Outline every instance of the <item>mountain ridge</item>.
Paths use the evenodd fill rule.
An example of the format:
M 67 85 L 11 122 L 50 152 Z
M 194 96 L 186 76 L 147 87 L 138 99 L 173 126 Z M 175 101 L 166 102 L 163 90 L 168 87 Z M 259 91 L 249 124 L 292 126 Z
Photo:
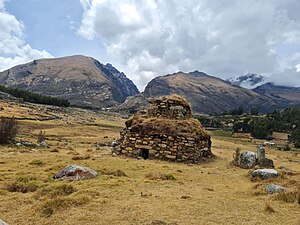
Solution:
M 111 107 L 117 104 L 124 102 L 127 97 L 139 93 L 139 92 L 135 85 L 127 77 L 112 66 L 113 65 L 108 66 L 101 63 L 97 60 L 93 58 L 80 55 L 76 55 L 59 58 L 41 59 L 13 67 L 0 73 L 0 83 L 6 86 L 30 91 L 55 97 L 63 98 L 69 100 L 72 104 L 84 106 L 107 107 Z M 114 69 L 114 74 L 110 71 Z
M 176 93 L 186 98 L 192 105 L 194 113 L 204 113 L 208 114 L 215 113 L 221 113 L 225 111 L 229 111 L 238 107 L 241 106 L 249 110 L 259 108 L 261 112 L 270 112 L 274 110 L 285 108 L 289 106 L 289 101 L 283 98 L 275 98 L 271 96 L 266 96 L 248 89 L 233 85 L 229 82 L 202 72 L 197 71 L 186 73 L 179 71 L 179 72 L 156 77 L 150 81 L 143 92 L 135 96 L 129 98 L 116 109 L 119 110 L 126 110 L 127 107 L 130 111 L 134 111 L 140 107 L 147 106 L 147 104 L 142 104 L 141 101 L 144 101 L 148 98 L 153 98 Z M 139 107 L 135 107 L 136 104 Z

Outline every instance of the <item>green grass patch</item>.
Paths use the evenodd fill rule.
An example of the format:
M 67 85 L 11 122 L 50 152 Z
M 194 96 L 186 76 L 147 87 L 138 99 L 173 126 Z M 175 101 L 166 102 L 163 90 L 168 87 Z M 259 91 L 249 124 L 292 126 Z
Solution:
M 213 130 L 215 131 L 210 131 L 211 135 L 214 136 L 228 137 L 232 137 L 232 133 L 231 131 L 217 130 Z

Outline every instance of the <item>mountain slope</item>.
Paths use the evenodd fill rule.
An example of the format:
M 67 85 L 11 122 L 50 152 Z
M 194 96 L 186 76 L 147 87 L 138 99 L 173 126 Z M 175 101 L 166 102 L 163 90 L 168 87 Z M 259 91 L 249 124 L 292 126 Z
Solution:
M 249 109 L 257 108 L 261 112 L 267 112 L 287 107 L 289 104 L 287 100 L 280 98 L 276 99 L 271 96 L 265 96 L 248 89 L 232 85 L 230 83 L 215 77 L 207 75 L 205 73 L 194 71 L 195 72 L 187 73 L 179 72 L 174 74 L 157 77 L 150 81 L 146 87 L 144 92 L 134 97 L 129 98 L 117 109 L 129 109 L 134 110 L 134 109 L 142 106 L 141 101 L 147 98 L 156 97 L 176 93 L 186 98 L 192 105 L 194 113 L 219 113 L 237 108 L 239 106 Z
M 253 89 L 253 91 L 263 95 L 275 98 L 282 98 L 287 100 L 291 102 L 300 103 L 300 87 L 294 87 L 278 86 L 271 83 L 266 83 Z
M 31 91 L 50 96 L 64 98 L 68 100 L 73 104 L 82 105 L 102 107 L 110 107 L 123 102 L 129 96 L 139 93 L 139 92 L 135 85 L 123 74 L 110 65 L 104 65 L 92 58 L 78 55 L 60 58 L 34 60 L 33 62 L 17 66 L 0 73 L 0 83 L 7 86 Z

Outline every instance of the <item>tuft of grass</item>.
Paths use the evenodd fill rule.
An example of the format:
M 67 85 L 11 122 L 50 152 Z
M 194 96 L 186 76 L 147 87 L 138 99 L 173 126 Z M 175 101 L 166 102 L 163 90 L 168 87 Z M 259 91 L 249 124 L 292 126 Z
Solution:
M 126 176 L 127 176 L 125 172 L 119 169 L 111 171 L 109 171 L 105 169 L 99 172 L 104 175 L 110 175 L 119 177 Z
M 51 152 L 55 152 L 56 153 L 60 151 L 56 148 L 53 149 L 49 151 Z
M 16 179 L 17 182 L 20 182 L 27 183 L 31 181 L 37 180 L 37 178 L 33 176 L 29 175 L 21 175 L 23 176 L 18 176 Z
M 275 196 L 274 197 L 275 201 L 276 200 L 282 201 L 288 203 L 293 203 L 297 201 L 300 205 L 300 195 L 298 191 L 292 191 L 288 192 L 283 192 L 279 193 Z
M 14 182 L 10 184 L 7 184 L 6 189 L 7 191 L 12 192 L 19 192 L 23 193 L 34 192 L 38 189 L 39 186 L 34 182 L 25 182 L 27 183 L 21 182 Z
M 86 160 L 91 158 L 91 156 L 90 155 L 87 155 L 83 156 L 74 156 L 73 155 L 72 160 Z
M 264 206 L 264 211 L 267 213 L 271 213 L 269 214 L 274 213 L 275 213 L 275 210 L 268 204 L 270 203 L 266 203 L 265 208 Z
M 146 173 L 145 178 L 152 180 L 174 180 L 177 179 L 173 176 L 175 175 L 169 174 L 163 174 L 159 172 L 151 172 L 147 174 Z
M 28 164 L 32 165 L 41 166 L 45 164 L 43 161 L 39 160 L 33 160 Z
M 43 216 L 48 217 L 52 216 L 52 215 L 58 211 L 64 210 L 70 207 L 83 205 L 89 202 L 89 198 L 86 196 L 81 196 L 79 197 L 60 197 L 49 200 L 44 203 L 41 208 L 41 212 Z
M 36 177 L 28 175 L 23 175 L 25 176 L 18 176 L 15 181 L 6 185 L 5 189 L 10 192 L 19 192 L 23 193 L 34 192 L 39 188 L 39 186 L 36 181 L 37 179 Z
M 44 187 L 46 188 L 41 189 L 36 193 L 35 198 L 38 199 L 44 196 L 46 196 L 50 198 L 54 198 L 62 196 L 66 196 L 70 195 L 75 192 L 76 192 L 75 188 L 71 185 L 65 184 L 61 184 L 63 185 L 48 187 Z

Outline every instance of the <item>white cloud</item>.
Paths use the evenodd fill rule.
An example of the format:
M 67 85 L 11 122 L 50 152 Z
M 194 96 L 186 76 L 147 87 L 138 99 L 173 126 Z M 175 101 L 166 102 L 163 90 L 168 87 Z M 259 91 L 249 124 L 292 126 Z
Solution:
M 300 50 L 300 13 L 300 5 L 298 0 L 290 0 L 286 1 L 274 0 L 269 1 L 253 0 L 242 1 L 238 0 L 223 0 L 217 1 L 205 0 L 201 1 L 193 0 L 180 1 L 176 0 L 148 0 L 144 1 L 136 0 L 81 0 L 84 11 L 82 22 L 78 30 L 79 34 L 89 39 L 98 39 L 105 44 L 107 52 L 113 63 L 120 63 L 128 74 L 137 84 L 141 89 L 152 78 L 158 75 L 175 72 L 179 70 L 185 71 L 200 70 L 223 78 L 235 75 L 242 75 L 248 72 L 253 72 L 263 74 L 277 74 L 291 68 L 300 63 L 300 59 L 293 57 L 300 53 L 290 47 L 297 46 Z M 298 80 L 293 85 L 300 85 L 300 81 Z
M 25 63 L 38 58 L 52 57 L 51 54 L 44 50 L 40 51 L 32 48 L 30 45 L 25 42 L 25 38 L 24 31 L 25 27 L 22 21 L 17 20 L 17 18 L 9 13 L 5 9 L 5 5 L 3 0 L 0 0 L 0 71 L 4 70 L 19 64 Z
M 266 80 L 274 83 L 278 85 L 289 86 L 299 86 L 300 82 L 300 73 L 299 69 L 298 69 L 300 65 L 296 65 L 295 68 L 290 68 L 283 71 L 279 73 L 275 73 L 270 77 Z

